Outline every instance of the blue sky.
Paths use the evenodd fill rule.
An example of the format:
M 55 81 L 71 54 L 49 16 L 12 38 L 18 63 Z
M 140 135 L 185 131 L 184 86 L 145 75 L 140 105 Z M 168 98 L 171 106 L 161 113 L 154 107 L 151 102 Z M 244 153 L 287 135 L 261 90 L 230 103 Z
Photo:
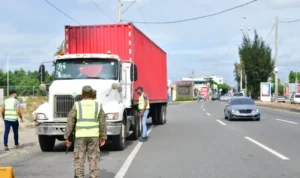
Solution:
M 242 33 L 240 27 L 253 29 L 247 33 L 252 37 L 254 28 L 265 40 L 275 22 L 275 15 L 279 16 L 279 20 L 294 20 L 300 18 L 299 12 L 300 0 L 259 0 L 253 4 L 213 17 L 183 23 L 163 25 L 151 25 L 135 24 L 141 30 L 168 53 L 168 78 L 174 80 L 192 75 L 192 70 L 197 75 L 213 75 L 223 76 L 227 84 L 234 85 L 233 68 L 233 63 L 238 60 L 237 46 L 241 43 Z M 64 25 L 76 25 L 76 23 L 57 11 L 43 0 L 20 0 L 8 1 L 0 0 L 0 68 L 6 69 L 6 56 L 10 59 L 10 69 L 22 68 L 26 70 L 38 69 L 39 62 L 53 60 L 53 54 L 64 38 Z M 224 1 L 216 0 L 205 1 L 201 0 L 188 0 L 184 1 L 174 0 L 139 0 L 122 15 L 122 19 L 137 21 L 165 21 L 182 19 L 214 13 L 249 1 L 250 0 L 228 0 Z M 289 69 L 296 70 L 297 60 L 300 68 L 300 52 L 299 48 L 300 36 L 299 30 L 300 22 L 287 24 L 279 23 L 279 75 L 282 80 Z M 93 4 L 92 0 L 48 0 L 67 14 L 84 25 L 114 23 Z M 110 17 L 117 21 L 117 0 L 95 0 Z M 274 30 L 267 42 L 274 50 L 275 36 Z M 132 2 L 123 1 L 123 9 Z M 46 68 L 51 70 L 51 64 Z

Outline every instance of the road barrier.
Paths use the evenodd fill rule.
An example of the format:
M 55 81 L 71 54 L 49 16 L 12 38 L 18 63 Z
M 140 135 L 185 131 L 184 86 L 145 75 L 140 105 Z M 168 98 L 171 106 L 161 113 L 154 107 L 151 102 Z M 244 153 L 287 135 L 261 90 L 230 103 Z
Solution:
M 3 178 L 16 178 L 14 174 L 13 168 L 11 167 L 0 167 L 0 177 Z

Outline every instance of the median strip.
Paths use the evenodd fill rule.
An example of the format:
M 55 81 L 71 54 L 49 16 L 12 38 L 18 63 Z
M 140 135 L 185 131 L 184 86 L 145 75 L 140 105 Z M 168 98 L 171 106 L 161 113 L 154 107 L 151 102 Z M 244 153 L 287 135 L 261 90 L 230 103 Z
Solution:
M 288 158 L 272 149 L 266 146 L 261 143 L 260 143 L 257 141 L 249 137 L 243 137 L 246 139 L 257 145 L 271 153 L 280 158 L 284 160 L 289 160 L 289 158 Z

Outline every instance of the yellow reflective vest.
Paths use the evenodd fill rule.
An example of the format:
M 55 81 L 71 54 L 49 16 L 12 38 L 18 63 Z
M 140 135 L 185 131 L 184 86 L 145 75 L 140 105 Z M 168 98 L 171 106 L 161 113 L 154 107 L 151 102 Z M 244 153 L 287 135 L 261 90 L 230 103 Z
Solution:
M 139 105 L 138 106 L 139 110 L 143 110 L 145 105 L 144 93 L 140 96 L 139 97 Z M 147 99 L 148 103 L 146 109 L 150 109 L 149 100 L 150 99 Z
M 5 120 L 12 121 L 17 121 L 18 119 L 18 115 L 16 109 L 16 99 L 14 98 L 9 98 L 5 100 Z
M 101 107 L 101 103 L 97 101 L 93 100 L 83 100 L 75 103 L 77 110 L 77 120 L 75 130 L 75 136 L 76 138 L 81 137 L 98 137 L 100 136 L 99 123 L 98 116 L 100 113 Z

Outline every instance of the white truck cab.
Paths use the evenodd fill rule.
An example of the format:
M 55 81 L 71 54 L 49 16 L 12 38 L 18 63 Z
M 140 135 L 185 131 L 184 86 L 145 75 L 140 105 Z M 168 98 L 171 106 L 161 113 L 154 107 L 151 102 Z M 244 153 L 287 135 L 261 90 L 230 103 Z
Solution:
M 40 146 L 42 151 L 52 151 L 54 147 L 56 139 L 63 141 L 68 114 L 75 102 L 81 100 L 82 86 L 89 85 L 97 91 L 97 98 L 101 103 L 106 114 L 107 126 L 107 134 L 117 149 L 122 150 L 125 148 L 125 138 L 131 134 L 137 140 L 141 133 L 141 123 L 138 118 L 136 109 L 133 104 L 133 84 L 136 80 L 137 72 L 135 65 L 128 61 L 122 61 L 117 55 L 113 55 L 108 52 L 108 54 L 79 54 L 63 55 L 57 56 L 54 62 L 55 68 L 55 76 L 53 81 L 49 88 L 48 94 L 49 102 L 45 105 L 49 109 L 44 112 L 36 112 L 36 134 L 38 134 Z M 45 66 L 42 64 L 39 71 L 39 76 L 42 82 L 44 81 L 45 71 Z M 45 84 L 41 84 L 40 89 L 45 90 Z

